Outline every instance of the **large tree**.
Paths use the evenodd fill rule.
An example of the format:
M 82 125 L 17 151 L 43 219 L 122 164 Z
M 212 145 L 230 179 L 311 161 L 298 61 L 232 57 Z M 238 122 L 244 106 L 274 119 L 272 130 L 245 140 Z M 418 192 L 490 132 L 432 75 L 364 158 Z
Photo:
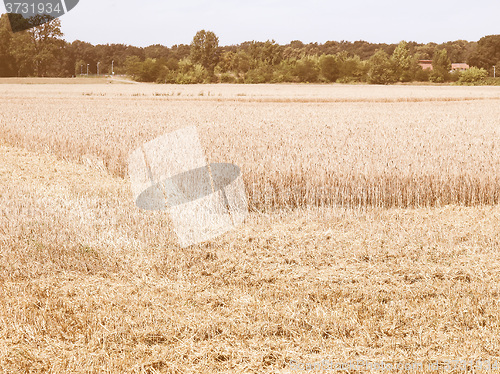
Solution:
M 13 36 L 11 31 L 9 22 L 8 18 L 6 14 L 2 14 L 0 17 L 0 77 L 10 76 L 15 75 L 14 66 L 14 59 L 11 52 L 12 38 Z
M 470 65 L 476 66 L 481 68 L 490 69 L 495 65 L 500 62 L 500 35 L 488 35 L 480 39 L 477 44 L 477 48 L 471 55 L 468 61 Z
M 216 65 L 218 61 L 219 49 L 219 38 L 211 31 L 202 30 L 197 32 L 191 44 L 190 56 L 192 61 L 200 64 L 204 67 L 212 74 Z
M 31 21 L 40 25 L 25 31 L 16 32 L 12 39 L 12 46 L 11 50 L 16 62 L 18 76 L 34 75 L 39 76 L 59 76 L 67 74 L 63 61 L 64 50 L 66 43 L 62 38 L 61 24 L 60 20 L 46 15 L 36 15 Z
M 46 76 L 48 75 L 55 76 L 61 75 L 63 51 L 66 43 L 62 38 L 63 34 L 61 30 L 61 22 L 59 18 L 50 20 L 50 22 L 43 23 L 39 26 L 33 28 L 28 31 L 31 37 L 35 53 L 34 58 L 35 72 L 37 76 Z M 38 17 L 47 17 L 42 15 L 41 15 Z
M 394 63 L 396 77 L 399 81 L 403 82 L 407 82 L 413 79 L 412 62 L 413 63 L 408 44 L 406 41 L 401 41 L 398 45 L 394 51 L 392 55 L 392 59 Z

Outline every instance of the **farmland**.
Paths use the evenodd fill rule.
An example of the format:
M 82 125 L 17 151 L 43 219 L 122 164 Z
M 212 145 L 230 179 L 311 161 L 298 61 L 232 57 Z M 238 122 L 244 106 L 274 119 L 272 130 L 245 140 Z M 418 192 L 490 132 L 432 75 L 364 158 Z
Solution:
M 0 89 L 0 367 L 8 372 L 215 372 L 268 372 L 289 370 L 292 362 L 373 360 L 393 362 L 428 361 L 445 358 L 492 359 L 500 357 L 499 271 L 500 215 L 500 88 L 490 87 L 302 85 L 206 85 L 200 86 L 104 84 L 26 84 L 5 80 Z M 242 168 L 252 213 L 244 225 L 216 240 L 181 250 L 162 212 L 143 212 L 134 207 L 127 178 L 127 155 L 145 141 L 187 125 L 196 125 L 210 162 L 233 162 Z

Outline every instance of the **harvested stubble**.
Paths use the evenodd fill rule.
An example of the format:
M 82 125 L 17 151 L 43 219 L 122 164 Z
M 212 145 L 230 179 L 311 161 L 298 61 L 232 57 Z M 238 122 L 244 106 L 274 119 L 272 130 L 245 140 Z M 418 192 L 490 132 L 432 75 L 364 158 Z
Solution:
M 264 210 L 273 208 L 333 205 L 351 207 L 412 207 L 423 206 L 497 204 L 500 200 L 500 88 L 459 87 L 273 86 L 269 91 L 253 86 L 248 88 L 249 94 L 241 100 L 240 96 L 247 86 L 196 86 L 192 87 L 140 85 L 136 86 L 42 86 L 2 85 L 0 89 L 0 136 L 10 144 L 22 146 L 33 150 L 48 150 L 62 157 L 102 165 L 116 176 L 127 177 L 127 155 L 142 143 L 171 130 L 193 124 L 199 127 L 202 141 L 211 162 L 233 162 L 242 167 L 252 210 Z M 200 101 L 197 92 L 211 92 Z M 179 95 L 167 96 L 178 89 Z
M 499 361 L 500 353 L 500 250 L 500 206 L 354 210 L 338 208 L 298 209 L 293 212 L 251 213 L 244 226 L 210 242 L 180 250 L 173 233 L 161 212 L 141 212 L 130 199 L 127 182 L 86 166 L 62 161 L 49 154 L 38 154 L 0 145 L 0 264 L 0 373 L 294 373 L 294 363 L 318 363 L 326 358 L 336 363 L 364 360 L 375 362 L 433 362 L 441 358 Z M 429 371 L 399 370 L 403 374 L 425 373 Z

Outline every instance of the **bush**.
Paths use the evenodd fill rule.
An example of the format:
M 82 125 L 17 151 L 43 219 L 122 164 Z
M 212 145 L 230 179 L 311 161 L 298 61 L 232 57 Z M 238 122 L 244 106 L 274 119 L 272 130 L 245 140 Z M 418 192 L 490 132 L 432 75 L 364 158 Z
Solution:
M 487 76 L 488 74 L 486 70 L 482 68 L 472 67 L 461 73 L 459 78 L 458 81 L 459 84 L 477 84 L 482 83 Z
M 332 55 L 322 55 L 319 60 L 319 64 L 321 75 L 329 82 L 334 82 L 338 79 L 340 74 L 340 70 L 339 63 L 336 56 Z
M 233 74 L 229 73 L 222 73 L 220 76 L 220 82 L 223 83 L 234 83 L 236 82 L 236 78 Z
M 252 69 L 245 74 L 244 82 L 250 84 L 266 83 L 266 78 L 263 73 L 260 69 Z
M 419 65 L 418 67 L 415 74 L 415 80 L 421 82 L 428 82 L 430 79 L 431 70 L 429 69 L 422 69 Z
M 172 84 L 176 82 L 176 79 L 177 73 L 174 71 L 169 70 L 167 67 L 163 67 L 163 68 L 158 77 L 156 81 L 156 83 L 161 83 Z
M 298 61 L 297 62 L 294 69 L 294 75 L 297 76 L 300 82 L 317 82 L 319 77 L 319 69 L 316 63 L 313 59 L 309 58 L 305 58 Z
M 335 82 L 343 84 L 350 84 L 355 82 L 359 82 L 359 80 L 358 79 L 354 77 L 345 76 L 340 78 Z
M 176 76 L 175 83 L 180 84 L 189 84 L 206 83 L 210 80 L 208 71 L 200 64 L 192 64 L 188 61 L 183 61 L 179 64 L 180 72 Z
M 259 67 L 248 71 L 245 75 L 245 83 L 255 84 L 260 83 L 267 83 L 272 81 L 273 77 L 273 68 L 267 65 L 263 65 Z
M 483 81 L 485 85 L 491 85 L 500 86 L 500 77 L 492 78 L 494 77 L 489 77 L 485 78 L 484 81 Z
M 445 79 L 449 79 L 449 75 L 446 75 L 440 71 L 434 70 L 430 73 L 429 77 L 429 81 L 435 83 L 444 83 L 445 81 Z
M 458 82 L 461 77 L 462 73 L 461 71 L 457 70 L 453 71 L 452 71 L 449 76 L 450 81 L 454 82 Z

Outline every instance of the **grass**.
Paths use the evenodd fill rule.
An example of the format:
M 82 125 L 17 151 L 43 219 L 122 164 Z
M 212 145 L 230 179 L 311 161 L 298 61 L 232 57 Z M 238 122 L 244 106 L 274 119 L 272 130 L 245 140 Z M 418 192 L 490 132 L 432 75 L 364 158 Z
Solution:
M 0 99 L 6 110 L 0 118 L 0 373 L 87 373 L 91 372 L 134 373 L 292 372 L 293 363 L 336 361 L 434 362 L 439 359 L 500 359 L 500 267 L 500 205 L 493 203 L 422 204 L 414 208 L 385 207 L 356 200 L 354 204 L 298 204 L 272 203 L 272 196 L 288 201 L 296 195 L 314 199 L 322 168 L 330 165 L 332 173 L 352 170 L 341 179 L 354 189 L 342 196 L 364 196 L 353 187 L 365 190 L 378 167 L 405 174 L 415 162 L 434 181 L 441 179 L 446 191 L 452 191 L 451 176 L 467 172 L 486 185 L 497 174 L 496 99 L 469 102 L 281 104 L 259 103 L 191 103 L 127 96 L 150 88 L 90 89 L 108 96 L 82 96 L 87 86 L 55 86 L 53 97 L 43 97 L 40 86 L 6 89 Z M 120 162 L 136 144 L 172 128 L 195 122 L 200 126 L 203 141 L 212 159 L 237 163 L 258 187 L 249 190 L 255 206 L 243 227 L 209 242 L 181 250 L 162 212 L 141 212 L 133 205 L 127 179 L 120 175 Z M 430 190 L 416 179 L 413 184 L 395 185 L 393 191 Z M 274 183 L 281 193 L 256 195 L 265 180 Z M 301 165 L 285 179 L 286 159 Z M 477 191 L 476 196 L 496 196 L 494 189 Z M 485 94 L 465 88 L 464 96 Z M 404 180 L 395 173 L 394 181 Z

